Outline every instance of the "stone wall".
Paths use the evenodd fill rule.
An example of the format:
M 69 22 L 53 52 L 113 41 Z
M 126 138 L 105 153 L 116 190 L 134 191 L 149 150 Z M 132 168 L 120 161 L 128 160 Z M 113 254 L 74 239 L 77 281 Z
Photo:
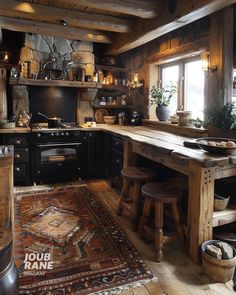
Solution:
M 67 63 L 71 61 L 75 63 L 79 63 L 84 65 L 86 69 L 86 75 L 90 75 L 93 76 L 95 66 L 94 62 L 93 43 L 89 42 L 68 40 L 55 37 L 26 33 L 25 36 L 24 46 L 20 49 L 20 62 L 23 63 L 22 76 L 27 79 L 27 71 L 26 62 L 31 61 L 30 72 L 30 78 L 37 78 L 44 63 L 53 59 L 55 59 L 56 63 L 62 67 Z M 88 116 L 93 117 L 93 112 L 92 103 L 98 89 L 82 89 L 78 88 L 77 94 L 75 98 L 77 101 L 77 123 L 80 123 L 84 121 L 84 117 Z M 30 113 L 29 104 L 29 100 L 28 87 L 32 86 L 20 85 L 13 85 L 13 105 L 14 115 L 18 116 L 19 111 L 24 110 Z
M 85 65 L 86 69 L 86 75 L 93 75 L 94 69 L 94 64 L 93 43 L 90 42 L 69 40 L 56 37 L 34 34 L 26 33 L 25 36 L 24 46 L 21 48 L 20 55 L 20 62 L 31 61 L 31 75 L 38 74 L 41 66 L 47 61 L 52 60 L 50 59 L 55 58 L 57 63 L 62 66 L 71 61 Z M 27 77 L 26 67 L 24 67 L 23 72 L 23 77 Z

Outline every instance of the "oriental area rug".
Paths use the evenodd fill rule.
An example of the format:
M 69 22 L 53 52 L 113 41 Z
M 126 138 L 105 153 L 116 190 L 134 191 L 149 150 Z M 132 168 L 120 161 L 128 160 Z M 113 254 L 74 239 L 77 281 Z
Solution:
M 86 185 L 76 186 L 74 185 L 50 189 L 43 191 L 34 191 L 26 193 L 16 193 L 15 200 L 15 259 L 19 271 L 20 283 L 20 294 L 52 295 L 118 294 L 123 290 L 151 279 L 153 275 L 139 255 L 121 228 L 114 219 L 111 214 L 96 198 Z

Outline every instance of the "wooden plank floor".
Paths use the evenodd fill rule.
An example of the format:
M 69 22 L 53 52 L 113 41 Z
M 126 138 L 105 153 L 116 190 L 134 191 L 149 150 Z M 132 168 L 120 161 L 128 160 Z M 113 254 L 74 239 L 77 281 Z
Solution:
M 135 246 L 141 256 L 146 262 L 157 278 L 157 281 L 148 283 L 142 286 L 127 290 L 121 293 L 123 295 L 225 295 L 236 294 L 233 290 L 233 284 L 231 280 L 225 284 L 219 283 L 215 283 L 204 274 L 201 266 L 195 264 L 180 250 L 177 242 L 172 242 L 164 245 L 164 258 L 162 262 L 158 263 L 154 261 L 153 243 L 148 244 L 138 238 L 137 233 L 132 231 L 128 216 L 122 216 L 118 217 L 115 213 L 118 204 L 119 196 L 116 191 L 111 188 L 107 182 L 98 180 L 99 181 L 89 181 L 88 185 L 109 210 L 124 230 L 129 238 Z M 18 190 L 28 190 L 22 187 L 14 189 Z

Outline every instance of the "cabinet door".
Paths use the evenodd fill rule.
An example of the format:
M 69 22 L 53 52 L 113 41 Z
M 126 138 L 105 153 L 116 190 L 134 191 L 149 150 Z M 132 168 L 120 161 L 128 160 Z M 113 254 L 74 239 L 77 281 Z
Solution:
M 29 150 L 30 147 L 28 134 L 22 134 L 18 133 L 20 134 L 6 134 L 2 135 L 2 143 L 6 145 L 14 145 L 14 183 L 22 183 L 29 184 L 30 182 L 31 177 L 30 173 L 29 164 L 30 159 L 29 158 L 30 151 Z
M 102 154 L 102 146 L 101 133 L 96 131 L 91 132 L 89 131 L 85 131 L 83 135 L 83 147 L 84 153 L 83 153 L 85 160 L 84 159 L 83 171 L 84 176 L 86 179 L 95 178 L 101 178 L 102 176 L 102 163 L 103 159 Z

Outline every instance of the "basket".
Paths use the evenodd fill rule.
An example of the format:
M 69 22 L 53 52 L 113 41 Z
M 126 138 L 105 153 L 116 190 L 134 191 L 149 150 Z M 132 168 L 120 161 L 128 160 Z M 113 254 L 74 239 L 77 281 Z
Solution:
M 233 249 L 234 253 L 234 257 L 231 259 L 223 260 L 225 259 L 218 259 L 211 256 L 206 253 L 205 252 L 207 245 L 213 244 L 217 242 L 222 242 L 219 240 L 209 240 L 204 242 L 201 246 L 202 257 L 202 261 L 204 270 L 205 273 L 215 281 L 224 283 L 232 279 L 233 277 L 235 267 L 236 263 L 236 252 L 235 248 L 231 245 Z

